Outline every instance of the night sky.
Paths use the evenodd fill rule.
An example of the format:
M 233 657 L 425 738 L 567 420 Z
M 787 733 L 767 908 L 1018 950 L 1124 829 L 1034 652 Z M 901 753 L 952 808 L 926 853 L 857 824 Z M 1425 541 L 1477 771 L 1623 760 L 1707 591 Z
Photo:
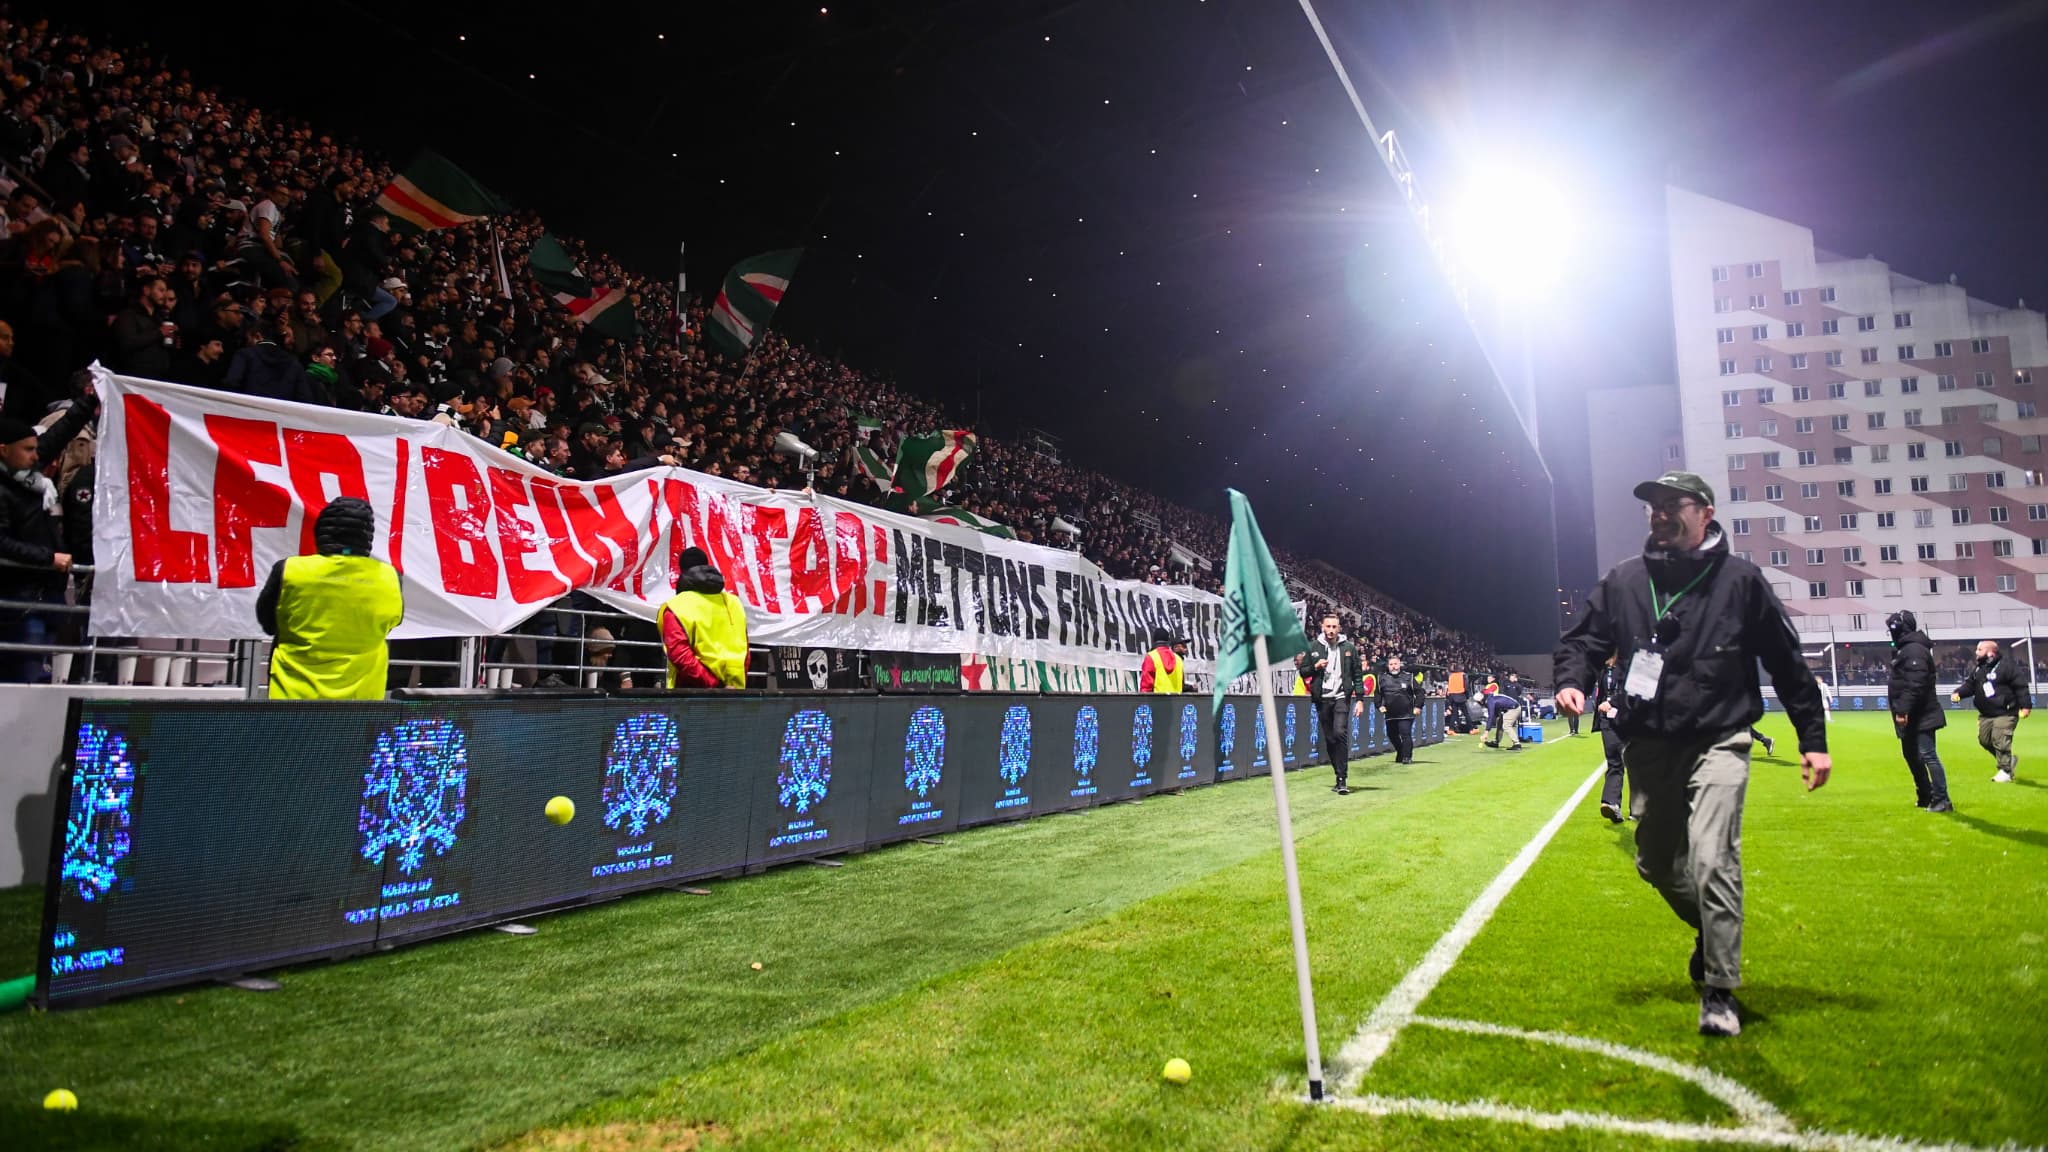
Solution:
M 2048 226 L 2038 73 L 2048 53 L 2048 4 L 1323 3 L 1319 11 L 1378 126 L 1398 134 L 1432 199 L 1449 200 L 1472 166 L 1504 153 L 1546 168 L 1575 201 L 1577 242 L 1557 288 L 1529 304 L 1545 462 L 1537 462 L 1296 3 L 1285 0 L 967 0 L 946 4 L 593 5 L 522 23 L 500 4 L 328 4 L 317 36 L 240 15 L 168 24 L 162 5 L 67 5 L 65 19 L 158 42 L 210 80 L 402 156 L 431 144 L 512 201 L 660 276 L 673 277 L 677 241 L 688 240 L 692 288 L 709 292 L 732 259 L 772 247 L 809 248 L 777 326 L 952 405 L 965 422 L 998 435 L 1042 427 L 1076 459 L 1217 513 L 1226 483 L 1251 493 L 1269 534 L 1516 651 L 1547 647 L 1556 622 L 1548 565 L 1553 475 L 1558 583 L 1581 588 L 1593 580 L 1584 392 L 1671 378 L 1661 207 L 1664 180 L 1813 226 L 1819 244 L 1934 280 L 1954 272 L 1976 296 L 2048 305 Z

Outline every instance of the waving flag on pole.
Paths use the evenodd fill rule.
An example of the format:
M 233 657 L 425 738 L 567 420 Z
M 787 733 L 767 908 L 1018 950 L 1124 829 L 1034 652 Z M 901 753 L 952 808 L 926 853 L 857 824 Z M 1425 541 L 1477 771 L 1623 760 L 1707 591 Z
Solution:
M 964 430 L 944 430 L 930 435 L 906 437 L 900 446 L 894 474 L 895 484 L 913 498 L 940 492 L 952 483 L 977 446 L 975 434 Z
M 785 249 L 762 254 L 739 262 L 728 273 L 711 309 L 707 331 L 717 349 L 733 359 L 743 358 L 752 350 L 786 292 L 803 253 L 803 249 Z
M 377 204 L 389 214 L 394 229 L 402 234 L 415 234 L 454 226 L 509 211 L 511 207 L 448 160 L 433 151 L 424 150 L 378 195 Z
M 577 322 L 598 333 L 628 340 L 638 334 L 638 325 L 623 289 L 615 287 L 598 288 L 590 282 L 565 245 L 551 234 L 544 234 L 534 243 L 527 260 L 532 275 Z

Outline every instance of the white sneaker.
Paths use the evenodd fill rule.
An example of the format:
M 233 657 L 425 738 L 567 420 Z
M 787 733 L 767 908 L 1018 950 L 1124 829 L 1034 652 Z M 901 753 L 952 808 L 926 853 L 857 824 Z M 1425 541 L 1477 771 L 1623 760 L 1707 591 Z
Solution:
M 2001 783 L 2006 783 L 2013 782 L 2014 778 L 2013 773 L 2003 770 L 1999 770 L 1993 777 L 1994 782 Z

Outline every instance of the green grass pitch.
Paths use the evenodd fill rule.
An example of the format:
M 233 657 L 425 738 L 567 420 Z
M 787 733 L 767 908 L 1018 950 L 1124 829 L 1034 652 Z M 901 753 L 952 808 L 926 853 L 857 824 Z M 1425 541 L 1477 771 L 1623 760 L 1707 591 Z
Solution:
M 189 988 L 72 1013 L 0 1017 L 0 1128 L 6 1148 L 413 1149 L 1251 1149 L 1635 1148 L 1643 1135 L 1584 1128 L 1551 1132 L 1493 1120 L 1379 1116 L 1300 1105 L 1301 1042 L 1269 784 L 1248 781 L 851 856 L 841 870 L 798 866 L 714 885 L 711 897 L 656 894 L 547 918 L 530 939 L 480 932 L 367 959 L 285 972 L 279 994 Z M 1684 966 L 1691 935 L 1634 874 L 1627 831 L 1601 821 L 1589 795 L 1424 1004 L 1422 1013 L 1609 1041 L 1721 1073 L 1773 1104 L 1803 1130 L 1984 1147 L 2048 1144 L 2048 786 L 2048 719 L 2020 724 L 2021 782 L 1995 786 L 1969 716 L 1957 713 L 1941 739 L 1958 813 L 1920 813 L 1885 718 L 1864 714 L 1835 722 L 1836 779 L 1820 793 L 1803 794 L 1782 718 L 1766 722 L 1785 759 L 1755 761 L 1746 820 L 1746 1033 L 1730 1041 L 1701 1039 Z M 1335 1051 L 1593 770 L 1600 744 L 1550 725 L 1551 742 L 1516 753 L 1483 751 L 1468 737 L 1421 751 L 1414 767 L 1361 761 L 1348 798 L 1331 795 L 1327 768 L 1290 776 L 1324 1053 Z M 1631 1063 L 1522 1040 L 1409 1027 L 1365 1079 L 1371 1094 L 1723 1126 L 1737 1123 L 1723 1104 L 1687 1082 Z M 9 975 L 32 967 L 40 892 L 0 891 L 0 961 Z M 39 1101 L 56 1086 L 79 1093 L 77 1113 L 45 1114 Z M 1178 1089 L 1158 1076 L 1168 1056 L 1189 1059 L 1195 1079 Z

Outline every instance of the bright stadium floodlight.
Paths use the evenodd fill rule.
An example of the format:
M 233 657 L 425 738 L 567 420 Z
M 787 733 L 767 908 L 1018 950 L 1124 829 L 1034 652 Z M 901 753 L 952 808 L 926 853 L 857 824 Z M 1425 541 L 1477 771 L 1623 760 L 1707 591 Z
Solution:
M 1445 220 L 1453 254 L 1468 281 L 1479 283 L 1501 298 L 1527 299 L 1553 288 L 1563 276 L 1577 239 L 1577 220 L 1571 204 L 1555 182 L 1540 171 L 1508 165 L 1491 165 L 1474 170 Z

